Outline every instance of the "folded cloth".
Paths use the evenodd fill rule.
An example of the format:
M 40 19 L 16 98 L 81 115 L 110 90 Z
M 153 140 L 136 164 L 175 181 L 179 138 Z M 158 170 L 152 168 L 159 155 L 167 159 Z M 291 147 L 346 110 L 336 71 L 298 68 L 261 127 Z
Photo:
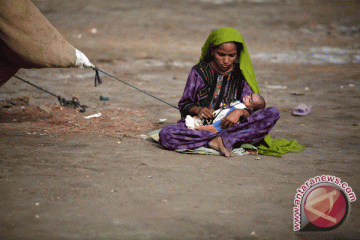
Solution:
M 199 126 L 203 125 L 201 119 L 199 118 L 195 118 L 189 115 L 187 115 L 185 119 L 185 123 L 188 128 L 193 129 L 194 129 Z
M 257 146 L 259 156 L 260 155 L 268 155 L 270 156 L 281 157 L 282 154 L 290 152 L 299 152 L 303 151 L 304 147 L 303 145 L 298 144 L 297 140 L 289 140 L 282 138 L 278 138 L 278 139 L 267 141 L 265 142 L 270 146 L 261 145 Z

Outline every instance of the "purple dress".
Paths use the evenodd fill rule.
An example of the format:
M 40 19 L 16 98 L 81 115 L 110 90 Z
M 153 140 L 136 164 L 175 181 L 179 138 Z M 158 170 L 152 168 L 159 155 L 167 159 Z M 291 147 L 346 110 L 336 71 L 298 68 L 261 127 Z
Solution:
M 239 69 L 235 69 L 229 75 L 224 77 L 219 75 L 214 71 L 209 63 L 202 62 L 192 68 L 187 80 L 183 95 L 178 104 L 182 117 L 177 123 L 171 124 L 163 128 L 159 134 L 159 142 L 166 148 L 174 150 L 179 149 L 194 149 L 202 146 L 207 147 L 208 142 L 217 136 L 221 137 L 226 148 L 230 151 L 235 143 L 253 143 L 262 140 L 270 131 L 280 117 L 279 111 L 274 107 L 270 107 L 257 111 L 239 123 L 218 133 L 213 133 L 208 131 L 204 131 L 188 129 L 185 124 L 185 117 L 191 107 L 198 106 L 218 109 L 221 104 L 226 105 L 230 104 L 233 100 L 241 100 L 244 96 L 253 93 L 245 80 Z

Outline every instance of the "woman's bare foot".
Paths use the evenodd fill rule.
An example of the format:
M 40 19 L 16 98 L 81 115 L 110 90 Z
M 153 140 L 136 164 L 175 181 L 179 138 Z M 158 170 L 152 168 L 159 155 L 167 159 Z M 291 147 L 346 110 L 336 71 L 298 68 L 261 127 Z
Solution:
M 208 146 L 211 148 L 220 152 L 227 157 L 234 157 L 235 155 L 228 150 L 224 145 L 221 137 L 219 136 L 217 136 L 217 137 L 208 142 Z

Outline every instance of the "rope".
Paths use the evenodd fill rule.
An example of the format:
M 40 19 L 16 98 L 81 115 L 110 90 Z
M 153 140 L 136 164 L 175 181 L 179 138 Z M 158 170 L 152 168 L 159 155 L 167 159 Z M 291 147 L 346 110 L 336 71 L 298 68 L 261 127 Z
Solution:
M 59 97 L 53 93 L 50 92 L 30 82 L 19 77 L 15 75 L 14 77 L 28 84 L 34 86 L 32 87 L 38 88 L 38 89 L 43 91 L 55 97 Z
M 57 95 L 46 90 L 30 82 L 19 77 L 15 75 L 14 77 L 34 87 L 51 95 L 57 98 L 60 103 L 61 106 L 74 107 L 74 108 L 78 107 L 82 108 L 80 110 L 80 112 L 85 112 L 85 106 L 81 105 L 77 98 L 75 97 L 71 100 L 67 100 L 59 95 Z
M 60 105 L 67 106 L 73 106 L 74 108 L 79 107 L 83 108 L 79 111 L 84 112 L 85 112 L 85 107 L 81 105 L 77 98 L 73 98 L 72 102 L 65 99 L 66 98 L 61 98 L 61 96 L 57 95 L 46 90 L 34 84 L 15 75 L 16 78 L 39 89 L 40 90 L 45 92 L 53 96 L 58 98 Z M 106 72 L 101 70 L 96 67 L 94 67 L 95 73 L 95 87 L 96 87 L 102 83 L 101 78 L 100 80 L 99 72 L 101 72 L 112 78 L 117 80 L 141 92 L 147 95 L 172 107 L 176 109 L 178 109 L 179 108 L 165 101 L 146 92 L 128 83 L 113 76 Z
M 95 88 L 98 82 L 99 85 L 100 84 L 102 83 L 98 73 L 99 71 L 105 74 L 110 77 L 115 79 L 137 90 L 143 93 L 148 95 L 149 96 L 166 104 L 174 108 L 178 109 L 179 108 L 167 102 L 152 95 L 130 84 L 113 76 L 109 74 L 104 71 L 101 70 L 96 67 L 92 68 L 96 71 L 95 80 Z

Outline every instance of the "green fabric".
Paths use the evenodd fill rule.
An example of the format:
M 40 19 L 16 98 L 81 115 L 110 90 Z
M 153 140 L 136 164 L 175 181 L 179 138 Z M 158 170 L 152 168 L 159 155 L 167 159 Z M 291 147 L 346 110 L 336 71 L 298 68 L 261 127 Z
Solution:
M 242 44 L 243 48 L 238 59 L 236 61 L 239 65 L 239 67 L 246 81 L 254 93 L 260 94 L 259 88 L 249 54 L 244 40 L 240 33 L 236 30 L 232 28 L 220 28 L 215 30 L 210 34 L 202 48 L 202 51 L 200 61 L 204 59 L 210 45 L 217 46 L 224 43 L 229 42 L 237 42 Z M 270 134 L 263 138 L 267 146 L 261 144 L 258 148 L 259 150 L 258 154 L 267 155 L 280 157 L 282 154 L 290 152 L 300 152 L 304 149 L 303 145 L 298 144 L 296 140 L 287 140 L 282 138 L 274 140 L 271 140 Z
M 258 150 L 258 154 L 265 155 L 280 157 L 282 154 L 290 152 L 301 152 L 304 148 L 304 146 L 299 144 L 296 140 L 289 140 L 281 138 L 279 138 L 274 140 L 270 142 L 270 147 L 264 146 L 266 145 L 261 145 L 257 146 Z

